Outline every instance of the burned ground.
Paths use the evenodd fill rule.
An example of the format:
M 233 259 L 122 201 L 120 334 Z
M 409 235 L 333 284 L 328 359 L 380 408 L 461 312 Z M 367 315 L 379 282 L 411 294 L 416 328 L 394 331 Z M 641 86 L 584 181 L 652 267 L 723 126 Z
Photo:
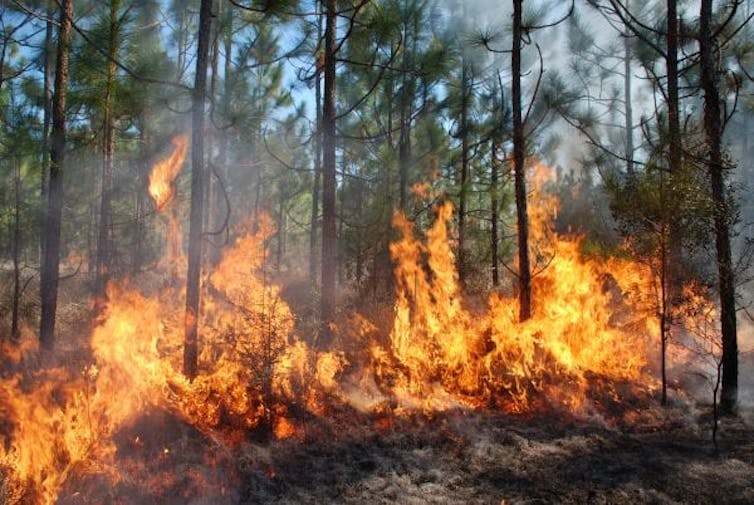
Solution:
M 57 503 L 71 505 L 106 502 L 125 504 L 395 504 L 532 504 L 555 503 L 591 504 L 754 503 L 754 429 L 742 419 L 724 419 L 721 424 L 717 449 L 713 445 L 706 417 L 691 415 L 688 409 L 649 409 L 632 428 L 617 428 L 600 419 L 580 420 L 558 416 L 515 416 L 459 410 L 426 416 L 417 414 L 400 417 L 375 417 L 352 413 L 308 420 L 302 437 L 280 440 L 254 441 L 251 434 L 223 433 L 224 440 L 207 436 L 164 412 L 146 413 L 117 435 L 117 460 L 122 479 L 114 486 L 104 475 L 72 475 Z M 228 439 L 235 438 L 232 450 Z
M 693 419 L 679 412 L 653 412 L 663 418 L 629 430 L 619 430 L 599 422 L 552 420 L 533 417 L 524 418 L 457 411 L 425 419 L 399 421 L 386 428 L 344 428 L 328 423 L 311 428 L 306 442 L 288 441 L 251 449 L 246 459 L 241 503 L 318 504 L 393 504 L 602 503 L 754 503 L 754 430 L 739 420 L 724 420 L 717 451 L 713 445 L 707 427 L 697 425 Z

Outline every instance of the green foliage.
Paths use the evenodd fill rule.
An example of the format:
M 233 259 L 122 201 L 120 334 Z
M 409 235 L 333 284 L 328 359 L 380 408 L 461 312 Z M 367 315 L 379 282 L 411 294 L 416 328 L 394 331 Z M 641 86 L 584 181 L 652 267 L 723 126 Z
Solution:
M 628 239 L 631 250 L 640 257 L 653 262 L 659 257 L 658 251 L 663 247 L 686 251 L 684 256 L 673 260 L 682 263 L 673 266 L 680 271 L 684 271 L 687 278 L 698 277 L 705 272 L 692 270 L 692 256 L 707 245 L 711 227 L 712 208 L 705 176 L 693 163 L 686 163 L 678 173 L 671 173 L 664 167 L 652 164 L 646 165 L 644 170 L 638 172 L 632 177 L 617 175 L 607 179 L 605 185 L 611 199 L 610 207 L 617 222 L 621 234 Z
M 492 203 L 497 199 L 501 262 L 511 260 L 515 224 L 509 162 L 511 121 L 509 78 L 510 55 L 487 52 L 482 41 L 502 50 L 510 48 L 506 4 L 491 26 L 482 26 L 495 15 L 470 2 L 425 0 L 338 1 L 337 122 L 337 211 L 339 220 L 341 279 L 364 292 L 390 280 L 392 270 L 386 245 L 395 238 L 390 219 L 399 203 L 401 169 L 406 166 L 408 186 L 421 185 L 422 195 L 409 194 L 406 212 L 420 229 L 432 223 L 432 205 L 442 199 L 458 200 L 462 190 L 466 197 L 469 289 L 488 289 Z M 527 151 L 535 155 L 582 164 L 581 171 L 567 165 L 555 188 L 563 203 L 557 222 L 558 231 L 585 234 L 584 251 L 589 254 L 613 254 L 621 237 L 629 239 L 638 258 L 656 254 L 663 226 L 674 231 L 694 272 L 700 271 L 694 252 L 709 243 L 710 210 L 705 176 L 693 162 L 699 153 L 696 96 L 685 98 L 687 146 L 683 171 L 670 175 L 664 167 L 666 116 L 661 96 L 663 64 L 652 44 L 663 45 L 662 35 L 641 28 L 642 37 L 630 37 L 635 93 L 645 107 L 635 117 L 635 175 L 626 176 L 624 105 L 622 73 L 623 38 L 607 41 L 597 30 L 609 26 L 582 12 L 568 21 L 558 39 L 558 61 L 548 61 L 549 43 L 541 38 L 545 70 L 527 122 Z M 313 100 L 319 42 L 315 35 L 317 2 L 250 0 L 222 4 L 212 21 L 217 39 L 216 68 L 208 103 L 207 158 L 211 168 L 211 232 L 223 225 L 228 200 L 230 228 L 263 211 L 270 215 L 279 231 L 270 244 L 278 271 L 304 273 L 309 244 L 316 143 Z M 164 215 L 158 215 L 146 195 L 146 176 L 154 163 L 170 155 L 173 135 L 189 131 L 198 5 L 174 0 L 120 0 L 116 14 L 116 66 L 111 103 L 116 130 L 112 209 L 116 275 L 157 260 L 164 246 Z M 94 254 L 102 162 L 103 127 L 112 3 L 83 0 L 77 6 L 69 103 L 68 165 L 65 172 L 64 254 L 88 259 Z M 0 236 L 3 259 L 8 257 L 10 221 L 14 209 L 12 163 L 22 163 L 23 255 L 34 264 L 42 205 L 39 196 L 44 163 L 43 114 L 43 30 L 28 38 L 5 35 L 24 18 L 16 11 L 3 16 L 3 37 L 10 43 L 3 69 L 12 77 L 0 86 Z M 747 27 L 726 46 L 724 92 L 732 99 L 737 85 L 748 91 L 747 74 L 752 62 L 752 38 Z M 524 111 L 539 79 L 539 56 L 532 42 L 525 46 Z M 527 2 L 524 24 L 544 24 L 567 3 Z M 175 213 L 184 221 L 191 168 L 188 160 L 176 183 Z M 636 14 L 658 29 L 665 23 L 662 2 L 635 3 Z M 470 177 L 461 189 L 459 171 L 463 135 L 468 138 Z M 690 66 L 682 82 L 693 95 L 696 77 Z M 555 120 L 555 112 L 583 131 L 584 137 Z M 408 153 L 401 153 L 401 131 L 408 131 Z M 492 167 L 499 169 L 497 190 L 492 189 Z M 693 41 L 686 36 L 682 48 L 693 54 Z M 226 234 L 208 236 L 208 241 L 222 244 Z M 461 107 L 467 108 L 466 125 L 461 125 Z M 744 94 L 738 106 L 752 108 Z M 24 2 L 42 10 L 44 2 Z

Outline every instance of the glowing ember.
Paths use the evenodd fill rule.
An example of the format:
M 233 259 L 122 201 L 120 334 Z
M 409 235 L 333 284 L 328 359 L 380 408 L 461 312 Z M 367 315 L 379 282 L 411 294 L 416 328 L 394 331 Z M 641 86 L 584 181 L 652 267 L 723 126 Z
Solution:
M 162 210 L 174 194 L 174 182 L 180 171 L 185 160 L 190 138 L 188 134 L 181 134 L 174 137 L 171 141 L 174 145 L 174 149 L 170 156 L 156 164 L 149 176 L 149 182 L 148 191 L 158 210 Z

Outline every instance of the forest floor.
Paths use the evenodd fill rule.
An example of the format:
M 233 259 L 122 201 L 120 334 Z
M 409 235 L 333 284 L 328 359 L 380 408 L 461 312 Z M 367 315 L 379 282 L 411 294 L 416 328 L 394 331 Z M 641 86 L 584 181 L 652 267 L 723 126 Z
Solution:
M 56 503 L 60 505 L 118 504 L 123 505 L 180 505 L 325 504 L 329 505 L 518 504 L 753 504 L 754 494 L 754 356 L 746 354 L 741 371 L 743 405 L 739 417 L 721 419 L 715 445 L 712 439 L 712 422 L 709 406 L 685 401 L 661 409 L 654 399 L 646 405 L 625 406 L 614 421 L 602 416 L 580 417 L 554 412 L 526 415 L 507 415 L 487 410 L 453 410 L 430 414 L 363 414 L 341 405 L 324 416 L 295 419 L 304 428 L 298 435 L 282 441 L 241 430 L 203 433 L 173 413 L 154 407 L 146 410 L 114 436 L 117 477 L 92 465 L 79 465 L 68 475 Z M 86 310 L 85 305 L 69 303 L 66 330 L 73 333 Z
M 572 503 L 577 504 L 661 504 L 754 503 L 754 427 L 752 413 L 721 421 L 716 449 L 712 442 L 709 417 L 703 413 L 692 414 L 688 408 L 655 408 L 638 413 L 633 426 L 612 427 L 600 420 L 568 420 L 561 417 L 527 417 L 458 410 L 433 415 L 384 418 L 342 412 L 328 419 L 311 419 L 302 437 L 264 442 L 242 441 L 233 450 L 164 412 L 147 412 L 133 425 L 123 430 L 117 441 L 122 480 L 115 486 L 104 476 L 82 474 L 72 478 L 57 503 L 75 505 L 94 503 L 225 505 L 236 504 L 508 504 Z
M 717 451 L 711 443 L 709 432 L 685 421 L 654 427 L 649 431 L 612 429 L 592 423 L 569 423 L 530 419 L 514 419 L 475 413 L 453 412 L 425 422 L 400 423 L 387 431 L 335 436 L 314 443 L 287 445 L 271 451 L 267 465 L 274 469 L 275 479 L 262 478 L 258 471 L 247 476 L 241 503 L 320 504 L 443 504 L 626 503 L 754 503 L 754 429 L 741 420 L 723 422 Z

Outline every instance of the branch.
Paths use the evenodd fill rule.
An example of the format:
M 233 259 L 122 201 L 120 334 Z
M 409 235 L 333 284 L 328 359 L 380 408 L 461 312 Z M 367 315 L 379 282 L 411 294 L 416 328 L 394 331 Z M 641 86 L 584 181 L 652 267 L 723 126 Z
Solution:
M 337 54 L 340 50 L 342 46 L 345 42 L 350 36 L 354 28 L 355 23 L 355 19 L 360 10 L 367 4 L 372 0 L 362 0 L 359 4 L 353 7 L 353 12 L 348 19 L 349 24 L 348 29 L 335 48 L 334 47 L 333 55 Z
M 540 69 L 539 73 L 532 96 L 525 115 L 521 124 L 525 127 L 537 96 L 541 84 L 544 71 L 543 57 L 542 54 L 541 49 L 538 43 L 534 43 L 537 49 L 540 65 Z
M 214 163 L 210 162 L 210 167 L 222 191 L 226 207 L 226 214 L 222 225 L 216 230 L 203 232 L 203 236 L 210 236 L 219 235 L 225 231 L 226 233 L 226 243 L 228 242 L 229 226 L 229 221 L 231 213 L 231 205 L 228 193 L 221 176 L 217 171 Z M 213 243 L 216 247 L 218 245 Z
M 575 0 L 572 0 L 570 7 L 567 13 L 560 19 L 554 22 L 542 25 L 538 25 L 522 26 L 523 30 L 537 30 L 556 26 L 564 21 L 572 15 L 574 11 L 575 5 Z
M 88 37 L 84 31 L 72 20 L 72 25 L 75 31 L 103 57 L 114 64 L 130 76 L 138 81 L 154 84 L 159 84 L 174 87 L 186 91 L 192 91 L 194 87 L 190 87 L 180 82 L 170 81 L 141 76 L 118 60 L 119 59 L 113 57 L 102 47 Z
M 611 11 L 617 15 L 625 27 L 627 27 L 632 33 L 643 41 L 664 58 L 668 58 L 665 52 L 661 47 L 657 45 L 647 37 L 637 27 L 637 26 L 651 33 L 662 35 L 659 31 L 643 23 L 630 12 L 620 0 L 609 0 L 613 8 Z M 601 11 L 605 8 L 600 8 L 596 2 L 589 2 L 597 6 Z

